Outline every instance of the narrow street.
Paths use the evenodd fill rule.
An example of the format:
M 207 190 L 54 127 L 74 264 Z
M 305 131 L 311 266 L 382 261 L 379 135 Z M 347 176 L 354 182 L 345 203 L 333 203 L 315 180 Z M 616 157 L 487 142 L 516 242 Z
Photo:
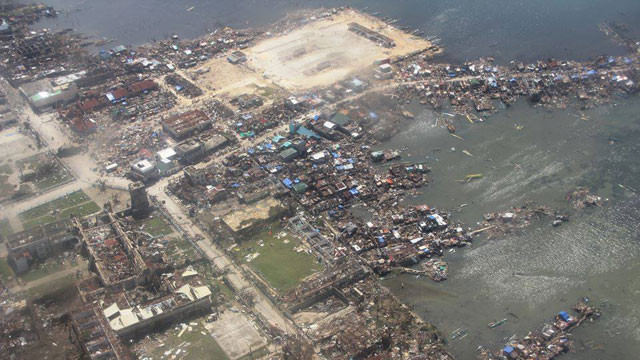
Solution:
M 162 179 L 147 189 L 149 195 L 155 196 L 159 201 L 164 201 L 164 205 L 169 214 L 177 223 L 185 224 L 184 229 L 192 236 L 198 235 L 205 239 L 196 243 L 218 269 L 230 269 L 227 277 L 235 289 L 250 290 L 256 294 L 254 309 L 258 312 L 273 325 L 288 333 L 297 332 L 296 328 L 264 294 L 248 280 L 244 278 L 238 268 L 224 252 L 211 243 L 211 238 L 189 219 L 184 209 L 165 193 L 165 188 L 170 179 L 182 175 L 179 173 L 171 177 Z M 75 180 L 47 193 L 5 206 L 1 209 L 4 214 L 16 214 L 30 208 L 77 190 L 94 185 L 99 180 L 103 180 L 109 186 L 125 189 L 128 185 L 129 181 L 123 178 L 105 177 L 96 172 L 98 164 L 86 153 L 61 159 L 73 175 Z M 47 143 L 46 149 L 56 152 L 60 146 L 69 145 L 73 143 L 52 114 L 36 115 L 20 96 L 14 88 L 13 90 L 3 78 L 2 85 L 7 91 L 12 92 L 11 98 L 15 100 L 12 106 L 16 109 L 22 109 L 22 120 L 28 120 L 32 127 Z M 283 126 L 263 134 L 260 138 L 266 138 L 286 128 Z M 200 168 L 221 159 L 217 158 L 208 163 L 198 164 Z M 243 144 L 249 142 L 244 139 Z

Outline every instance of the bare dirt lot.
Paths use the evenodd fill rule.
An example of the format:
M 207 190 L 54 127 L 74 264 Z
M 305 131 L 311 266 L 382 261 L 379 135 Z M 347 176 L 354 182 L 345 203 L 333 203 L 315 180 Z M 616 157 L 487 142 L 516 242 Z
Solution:
M 243 314 L 238 312 L 226 311 L 219 319 L 211 323 L 204 325 L 230 359 L 234 360 L 239 358 L 266 345 L 266 342 L 254 327 L 249 323 L 247 319 Z
M 210 60 L 193 70 L 186 72 L 195 77 L 195 83 L 207 94 L 213 95 L 229 99 L 243 94 L 254 93 L 260 89 L 273 89 L 270 91 L 278 91 L 277 87 L 257 73 L 249 69 L 243 65 L 234 65 L 228 62 L 225 57 Z
M 430 43 L 423 39 L 413 37 L 375 18 L 352 11 L 345 11 L 332 17 L 307 24 L 287 34 L 265 40 L 246 50 L 248 59 L 247 66 L 262 74 L 287 90 L 294 92 L 321 86 L 328 86 L 368 67 L 376 60 L 405 54 L 429 47 Z M 390 38 L 396 43 L 396 47 L 388 48 L 380 46 L 374 42 L 349 30 L 350 22 L 355 22 L 367 28 L 378 32 Z

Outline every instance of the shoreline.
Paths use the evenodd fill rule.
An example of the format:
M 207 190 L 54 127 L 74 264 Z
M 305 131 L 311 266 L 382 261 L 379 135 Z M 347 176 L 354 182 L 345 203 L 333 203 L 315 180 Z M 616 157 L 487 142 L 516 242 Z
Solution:
M 405 114 L 406 104 L 413 100 L 437 110 L 449 105 L 457 115 L 440 122 L 453 134 L 456 129 L 454 121 L 480 122 L 496 109 L 495 103 L 509 104 L 519 97 L 527 97 L 531 103 L 554 107 L 579 106 L 585 108 L 605 104 L 619 93 L 634 94 L 639 90 L 633 72 L 640 61 L 637 54 L 614 58 L 601 57 L 596 64 L 550 60 L 529 65 L 513 64 L 513 68 L 493 65 L 492 59 L 482 59 L 460 65 L 430 64 L 430 60 L 442 50 L 427 41 L 419 42 L 425 48 L 404 53 L 393 46 L 382 46 L 390 36 L 402 36 L 393 26 L 373 22 L 364 36 L 351 28 L 339 30 L 357 40 L 364 51 L 371 51 L 367 64 L 379 54 L 387 55 L 378 63 L 356 66 L 359 70 L 342 73 L 338 69 L 354 60 L 346 55 L 344 62 L 313 58 L 317 72 L 303 73 L 296 79 L 289 68 L 296 58 L 308 59 L 318 48 L 289 47 L 289 40 L 261 50 L 260 45 L 296 31 L 310 31 L 316 36 L 325 28 L 300 27 L 300 19 L 320 14 L 313 22 L 334 21 L 344 9 L 305 11 L 272 26 L 274 33 L 268 35 L 261 30 L 233 30 L 227 28 L 191 41 L 168 40 L 132 49 L 117 49 L 75 62 L 69 60 L 82 51 L 77 38 L 66 38 L 61 34 L 43 34 L 51 42 L 68 40 L 73 45 L 56 60 L 70 68 L 47 74 L 51 77 L 77 74 L 89 66 L 92 82 L 80 88 L 71 100 L 54 102 L 56 116 L 67 126 L 64 138 L 75 129 L 74 139 L 86 143 L 98 140 L 94 149 L 97 177 L 106 175 L 105 164 L 119 164 L 120 168 L 112 175 L 148 182 L 149 189 L 158 195 L 170 181 L 177 182 L 175 197 L 190 210 L 205 212 L 208 208 L 197 209 L 183 190 L 194 187 L 194 193 L 202 191 L 186 171 L 209 171 L 212 178 L 224 179 L 225 189 L 240 181 L 248 188 L 249 180 L 235 180 L 220 170 L 220 162 L 241 163 L 232 156 L 248 151 L 257 175 L 240 175 L 255 182 L 264 177 L 266 166 L 289 175 L 272 177 L 283 182 L 290 200 L 314 217 L 326 211 L 341 211 L 360 201 L 381 213 L 381 220 L 371 226 L 350 216 L 326 221 L 342 230 L 329 241 L 335 252 L 323 257 L 345 258 L 380 274 L 390 266 L 437 254 L 445 248 L 462 247 L 472 240 L 447 214 L 428 207 L 412 209 L 391 205 L 408 190 L 420 188 L 429 181 L 426 172 L 413 170 L 422 164 L 391 165 L 387 173 L 373 170 L 372 162 L 391 161 L 400 156 L 391 152 L 379 154 L 365 150 L 381 139 L 375 135 L 392 136 Z M 178 149 L 186 143 L 177 126 L 185 110 L 204 107 L 206 122 L 194 127 L 186 137 L 203 144 L 215 135 L 225 134 L 224 145 L 236 151 L 223 160 L 216 145 L 203 159 L 184 161 L 191 154 L 184 150 L 174 173 L 152 178 L 127 166 L 144 160 L 160 162 L 154 154 L 164 148 Z M 56 69 L 44 64 L 43 68 L 16 70 L 9 74 L 14 85 Z M 278 136 L 298 142 L 278 154 L 265 146 Z M 353 344 L 355 354 L 371 351 L 384 353 L 383 341 Z M 232 74 L 226 88 L 216 89 L 222 82 L 208 71 L 215 66 L 222 66 Z M 273 59 L 261 59 L 259 55 L 283 44 L 290 51 L 285 57 L 277 51 Z M 314 83 L 312 77 L 336 70 L 337 76 Z M 183 88 L 200 89 L 202 95 L 184 96 Z M 91 132 L 78 131 L 92 122 L 100 125 Z M 335 190 L 321 183 L 327 174 L 335 185 Z M 324 344 L 320 352 L 332 354 L 335 345 Z M 248 84 L 234 77 L 237 71 L 253 81 Z M 419 352 L 419 339 L 404 333 Z M 274 191 L 282 189 L 282 185 L 258 184 Z M 171 214 L 187 218 L 185 208 L 180 208 Z M 437 338 L 432 344 L 439 351 L 447 352 Z M 326 277 L 332 277 L 331 271 L 342 271 L 327 264 Z M 168 85 L 167 74 L 176 73 L 175 83 Z M 372 320 L 366 311 L 361 313 L 364 324 Z M 291 178 L 295 177 L 304 187 L 294 188 Z M 30 95 L 31 106 L 39 109 L 34 96 Z M 121 153 L 105 154 L 106 146 Z M 263 91 L 243 97 L 252 88 Z M 337 172 L 354 169 L 347 177 Z M 596 85 L 601 91 L 595 94 L 589 93 Z M 91 62 L 99 58 L 101 63 L 97 68 Z M 398 235 L 389 236 L 389 229 L 395 229 Z M 336 166 L 323 159 L 335 158 Z M 323 146 L 334 141 L 339 147 Z M 391 78 L 383 78 L 390 67 Z M 231 202 L 231 206 L 243 206 L 241 202 Z M 392 351 L 391 356 L 404 356 Z M 419 232 L 413 225 L 420 223 Z M 387 100 L 386 91 L 393 94 Z

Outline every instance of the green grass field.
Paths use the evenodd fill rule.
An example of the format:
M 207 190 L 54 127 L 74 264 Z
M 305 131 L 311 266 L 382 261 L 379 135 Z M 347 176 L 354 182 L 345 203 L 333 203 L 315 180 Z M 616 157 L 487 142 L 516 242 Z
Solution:
M 38 190 L 46 190 L 69 181 L 73 179 L 70 173 L 62 166 L 59 163 L 54 173 L 51 173 L 46 176 L 32 182 Z M 21 171 L 32 169 L 36 169 L 39 163 L 51 160 L 50 155 L 43 153 L 36 154 L 27 158 L 16 161 L 17 168 Z
M 280 239 L 275 238 L 282 230 L 279 225 L 275 224 L 265 228 L 262 232 L 244 241 L 232 250 L 235 260 L 241 263 L 247 263 L 245 256 L 249 254 L 259 253 L 260 255 L 248 263 L 255 271 L 262 275 L 267 282 L 279 293 L 283 293 L 295 287 L 304 278 L 321 269 L 321 265 L 317 261 L 315 257 L 305 252 L 297 252 L 293 249 L 301 244 L 300 240 L 288 234 Z M 260 240 L 264 241 L 263 246 L 259 245 Z
M 4 219 L 0 221 L 0 235 L 4 238 L 12 234 L 13 234 L 13 230 L 8 220 L 9 219 Z
M 33 208 L 19 214 L 18 217 L 22 223 L 24 228 L 27 229 L 40 225 L 67 218 L 72 214 L 79 216 L 83 216 L 100 211 L 100 207 L 94 202 L 82 191 L 77 191 Z M 58 211 L 56 214 L 53 214 L 54 209 Z
M 155 214 L 152 218 L 145 219 L 140 223 L 138 223 L 138 226 L 144 225 L 143 231 L 147 232 L 153 236 L 168 235 L 174 232 L 171 226 L 167 220 L 163 216 Z
M 19 214 L 20 221 L 26 221 L 35 219 L 51 213 L 52 210 L 57 209 L 65 209 L 90 201 L 90 198 L 82 191 L 77 191 L 64 196 L 30 209 Z
M 58 263 L 49 261 L 42 264 L 37 265 L 25 273 L 19 276 L 23 281 L 28 282 L 34 281 L 44 277 L 58 272 L 64 269 L 64 266 Z
M 3 281 L 7 281 L 9 280 L 15 275 L 12 268 L 9 265 L 6 257 L 2 257 L 4 258 L 0 258 L 0 278 L 1 276 Z

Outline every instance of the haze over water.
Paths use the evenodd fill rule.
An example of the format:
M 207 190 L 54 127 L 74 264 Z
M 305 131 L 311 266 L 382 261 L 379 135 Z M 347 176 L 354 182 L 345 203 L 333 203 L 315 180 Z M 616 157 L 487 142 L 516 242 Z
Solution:
M 598 195 L 609 199 L 605 208 L 589 209 L 573 215 L 569 223 L 555 229 L 545 220 L 517 234 L 491 240 L 479 239 L 472 247 L 445 254 L 450 266 L 449 280 L 438 284 L 406 275 L 384 283 L 447 336 L 458 327 L 470 331 L 466 339 L 449 341 L 449 348 L 458 359 L 474 359 L 478 344 L 498 348 L 513 334 L 524 336 L 530 330 L 537 330 L 557 312 L 568 308 L 584 295 L 603 307 L 604 315 L 600 320 L 575 331 L 578 351 L 565 359 L 635 359 L 640 351 L 639 264 L 638 224 L 640 220 L 639 197 L 631 191 L 620 188 L 618 184 L 640 190 L 639 168 L 640 102 L 636 96 L 630 100 L 616 99 L 618 105 L 587 110 L 588 120 L 582 120 L 575 109 L 549 111 L 520 102 L 478 124 L 469 124 L 463 119 L 454 120 L 464 141 L 449 136 L 446 130 L 434 126 L 437 114 L 430 111 L 417 112 L 417 118 L 404 124 L 401 132 L 380 147 L 407 148 L 404 160 L 427 161 L 433 169 L 434 182 L 408 203 L 424 203 L 447 210 L 468 204 L 452 216 L 472 227 L 485 213 L 522 205 L 526 199 L 558 208 L 571 207 L 564 199 L 567 192 L 579 185 L 590 186 Z M 493 55 L 502 64 L 514 59 L 526 62 L 549 57 L 582 60 L 601 55 L 619 55 L 626 51 L 610 41 L 596 27 L 602 21 L 624 22 L 640 35 L 640 0 L 486 0 L 326 1 L 247 0 L 232 1 L 126 0 L 101 1 L 81 0 L 50 0 L 46 3 L 65 12 L 59 18 L 40 22 L 34 27 L 73 28 L 93 36 L 116 39 L 109 47 L 163 39 L 175 33 L 184 38 L 193 38 L 224 25 L 238 28 L 268 25 L 293 9 L 348 5 L 398 19 L 397 26 L 410 26 L 441 38 L 446 54 L 436 61 L 460 61 Z M 474 172 L 486 174 L 482 180 L 463 185 L 454 181 Z M 490 331 L 486 323 L 506 318 L 510 321 Z M 474 157 L 461 153 L 467 149 Z

